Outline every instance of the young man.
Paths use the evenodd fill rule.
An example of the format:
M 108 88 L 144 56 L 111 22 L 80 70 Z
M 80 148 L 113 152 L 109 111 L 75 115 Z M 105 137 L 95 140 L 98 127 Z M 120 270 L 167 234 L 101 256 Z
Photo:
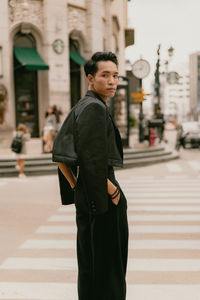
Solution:
M 123 161 L 123 153 L 120 135 L 113 121 L 106 104 L 107 99 L 114 96 L 118 82 L 118 62 L 116 56 L 111 52 L 96 52 L 85 65 L 84 69 L 89 83 L 88 93 L 84 96 L 70 112 L 55 140 L 52 159 L 58 163 L 61 197 L 63 204 L 75 203 L 76 209 L 77 239 L 78 277 L 78 290 L 79 300 L 126 300 L 126 283 L 125 279 L 127 263 L 128 243 L 127 201 L 115 177 L 113 167 L 122 167 Z

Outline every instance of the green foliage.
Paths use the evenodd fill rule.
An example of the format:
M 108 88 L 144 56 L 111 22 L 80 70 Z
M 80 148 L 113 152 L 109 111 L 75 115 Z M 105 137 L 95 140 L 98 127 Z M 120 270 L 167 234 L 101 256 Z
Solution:
M 131 115 L 129 115 L 129 126 L 133 128 L 136 127 L 137 123 L 136 118 Z

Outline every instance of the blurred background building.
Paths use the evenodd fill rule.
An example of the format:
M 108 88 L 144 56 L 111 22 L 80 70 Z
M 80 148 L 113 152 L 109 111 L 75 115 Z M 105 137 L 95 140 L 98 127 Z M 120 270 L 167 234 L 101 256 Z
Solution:
M 194 120 L 200 120 L 200 52 L 196 52 L 190 55 L 190 91 L 191 95 L 190 104 L 191 115 Z
M 96 51 L 112 51 L 116 53 L 119 59 L 119 71 L 121 75 L 125 75 L 125 47 L 133 44 L 133 29 L 128 28 L 127 19 L 127 0 L 28 0 L 0 0 L 0 97 L 2 112 L 1 116 L 0 135 L 1 146 L 6 144 L 13 129 L 20 123 L 24 123 L 30 128 L 33 139 L 39 137 L 43 128 L 45 112 L 49 106 L 55 105 L 63 111 L 63 117 L 77 101 L 87 91 L 87 82 L 83 70 L 84 62 Z
M 175 124 L 180 124 L 183 122 L 189 121 L 191 117 L 190 112 L 190 82 L 189 69 L 188 64 L 181 64 L 183 65 L 176 66 L 175 69 L 178 75 L 178 80 L 176 83 L 172 84 L 166 81 L 165 85 L 164 86 L 163 97 L 164 99 L 163 110 L 165 117 L 166 121 L 171 122 Z

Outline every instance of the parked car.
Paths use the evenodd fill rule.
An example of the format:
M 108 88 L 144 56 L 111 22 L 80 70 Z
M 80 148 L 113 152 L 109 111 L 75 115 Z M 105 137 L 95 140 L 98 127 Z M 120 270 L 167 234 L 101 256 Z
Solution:
M 184 149 L 192 148 L 196 148 L 200 147 L 200 122 L 183 122 L 179 127 L 177 131 L 177 138 L 176 149 L 179 150 L 182 145 Z

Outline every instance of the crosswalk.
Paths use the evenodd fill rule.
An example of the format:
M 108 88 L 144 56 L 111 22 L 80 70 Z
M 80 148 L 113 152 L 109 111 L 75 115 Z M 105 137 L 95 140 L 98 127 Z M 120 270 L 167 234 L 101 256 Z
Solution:
M 129 171 L 125 177 L 124 173 L 117 172 L 117 177 L 128 200 L 128 214 L 130 238 L 129 243 L 129 254 L 127 278 L 127 300 L 190 300 L 200 300 L 200 177 L 192 178 L 179 172 L 181 170 L 170 163 L 169 171 L 173 173 L 157 179 L 153 176 L 135 176 Z M 63 206 L 57 208 L 53 214 L 37 227 L 30 238 L 21 243 L 15 256 L 7 257 L 0 265 L 0 272 L 5 275 L 0 277 L 0 299 L 41 300 L 78 300 L 76 283 L 77 279 L 76 241 L 75 211 L 74 206 Z M 190 161 L 190 165 L 197 169 L 196 165 Z M 175 168 L 177 173 L 173 174 Z

